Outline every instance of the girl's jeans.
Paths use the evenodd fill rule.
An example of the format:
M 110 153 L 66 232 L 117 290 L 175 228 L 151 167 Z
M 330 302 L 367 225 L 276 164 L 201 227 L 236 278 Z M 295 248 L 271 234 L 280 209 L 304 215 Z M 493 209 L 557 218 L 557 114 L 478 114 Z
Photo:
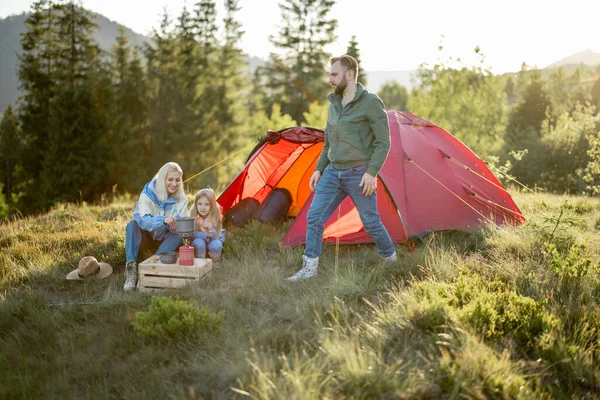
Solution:
M 343 200 L 349 195 L 359 214 L 364 228 L 377 245 L 379 254 L 384 257 L 389 257 L 395 252 L 394 245 L 386 229 L 380 219 L 377 209 L 376 192 L 369 196 L 362 195 L 362 188 L 359 184 L 368 166 L 365 165 L 344 170 L 340 170 L 328 165 L 325 170 L 316 187 L 316 191 L 311 205 L 307 215 L 307 222 L 306 245 L 304 253 L 309 258 L 319 257 L 322 251 L 324 224 Z
M 195 248 L 197 256 L 200 258 L 206 258 L 206 252 L 220 254 L 222 250 L 223 246 L 222 242 L 216 238 L 216 233 L 212 238 L 208 238 L 205 232 L 194 232 L 194 238 L 191 245 Z

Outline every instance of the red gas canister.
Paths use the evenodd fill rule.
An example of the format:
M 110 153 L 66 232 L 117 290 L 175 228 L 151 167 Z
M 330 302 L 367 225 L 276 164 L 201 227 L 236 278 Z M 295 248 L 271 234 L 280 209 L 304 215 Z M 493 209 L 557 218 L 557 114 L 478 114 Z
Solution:
M 191 266 L 194 265 L 194 248 L 190 246 L 183 246 L 179 247 L 179 265 L 187 266 Z

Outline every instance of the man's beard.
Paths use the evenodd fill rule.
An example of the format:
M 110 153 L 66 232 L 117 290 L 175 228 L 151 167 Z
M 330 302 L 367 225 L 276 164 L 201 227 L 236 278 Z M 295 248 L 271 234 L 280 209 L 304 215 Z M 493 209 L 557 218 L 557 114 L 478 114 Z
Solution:
M 338 95 L 343 95 L 344 91 L 347 86 L 347 80 L 345 76 L 343 76 L 343 77 L 339 84 L 334 87 L 334 93 Z

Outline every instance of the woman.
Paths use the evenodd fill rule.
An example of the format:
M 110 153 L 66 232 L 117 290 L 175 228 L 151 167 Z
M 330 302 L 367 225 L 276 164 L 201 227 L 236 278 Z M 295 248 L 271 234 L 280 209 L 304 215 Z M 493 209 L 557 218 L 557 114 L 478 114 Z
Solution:
M 124 291 L 133 290 L 137 282 L 137 263 L 140 247 L 149 244 L 158 245 L 157 254 L 169 251 L 175 251 L 181 243 L 181 238 L 175 231 L 175 217 L 188 215 L 187 207 L 188 201 L 183 189 L 182 180 L 183 173 L 181 167 L 176 162 L 169 162 L 162 166 L 154 178 L 144 187 L 134 212 L 134 219 L 128 223 L 126 230 L 126 262 Z

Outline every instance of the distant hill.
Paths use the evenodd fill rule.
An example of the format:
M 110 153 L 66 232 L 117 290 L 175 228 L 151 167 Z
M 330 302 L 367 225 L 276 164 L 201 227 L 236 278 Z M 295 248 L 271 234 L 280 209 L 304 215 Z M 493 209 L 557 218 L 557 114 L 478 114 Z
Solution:
M 24 21 L 28 18 L 29 13 L 25 13 L 12 16 L 0 20 L 0 114 L 10 105 L 14 106 L 20 94 L 18 87 L 19 85 L 17 74 L 18 68 L 18 57 L 21 53 L 20 35 L 25 32 Z M 115 39 L 118 34 L 119 24 L 99 14 L 94 14 L 99 27 L 95 32 L 95 38 L 102 50 L 109 52 L 115 42 Z M 125 33 L 131 44 L 142 47 L 147 38 L 144 36 L 134 32 L 129 28 L 125 28 Z
M 551 64 L 543 69 L 552 69 L 561 67 L 565 67 L 569 65 L 579 65 L 584 64 L 592 67 L 600 65 L 600 53 L 596 53 L 588 50 L 586 50 L 574 54 L 570 56 L 566 57 Z

